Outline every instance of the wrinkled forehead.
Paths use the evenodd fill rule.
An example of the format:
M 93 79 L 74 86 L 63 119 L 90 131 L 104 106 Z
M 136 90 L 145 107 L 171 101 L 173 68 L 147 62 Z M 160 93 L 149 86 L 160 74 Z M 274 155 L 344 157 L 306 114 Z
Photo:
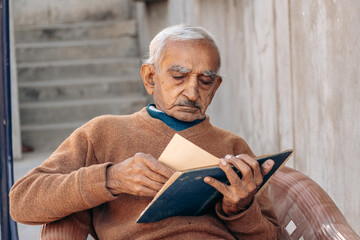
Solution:
M 210 59 L 215 63 L 215 69 L 206 69 L 216 72 L 219 70 L 220 64 L 220 58 L 218 50 L 210 41 L 203 39 L 199 40 L 168 40 L 165 44 L 160 58 L 160 62 L 159 66 L 161 66 L 164 60 L 171 56 L 174 61 L 183 62 L 183 63 L 191 60 L 191 58 L 196 58 L 202 56 L 204 57 L 200 59 L 199 58 L 199 62 L 203 60 Z M 185 67 L 186 67 L 186 64 L 176 64 Z M 182 71 L 186 71 L 183 68 Z

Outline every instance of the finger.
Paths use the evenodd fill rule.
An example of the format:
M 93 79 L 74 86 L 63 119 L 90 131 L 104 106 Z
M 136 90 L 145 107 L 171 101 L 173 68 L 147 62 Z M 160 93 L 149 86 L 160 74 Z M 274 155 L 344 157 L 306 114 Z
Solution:
M 171 177 L 174 172 L 173 170 L 167 167 L 161 163 L 157 161 L 154 157 L 149 154 L 145 154 L 141 153 L 138 155 L 139 154 L 135 154 L 135 158 L 136 157 L 141 161 L 149 168 L 153 171 L 157 173 L 162 175 L 167 178 L 167 179 Z
M 144 172 L 144 175 L 150 179 L 159 183 L 165 184 L 164 183 L 169 179 L 165 177 L 164 176 L 157 173 L 149 169 L 146 169 L 148 170 Z
M 244 162 L 251 168 L 253 175 L 253 177 L 257 186 L 261 185 L 262 181 L 263 181 L 263 177 L 260 166 L 259 165 L 257 161 L 257 160 L 246 154 L 242 154 L 240 155 L 236 155 L 237 159 L 241 159 Z
M 238 186 L 241 184 L 241 180 L 237 173 L 234 171 L 232 167 L 225 159 L 221 158 L 219 163 L 220 167 L 224 172 L 226 174 L 228 181 L 229 179 L 230 184 L 234 186 Z M 232 156 L 230 155 L 225 156 L 229 159 L 227 159 L 229 162 L 229 160 Z
M 223 183 L 218 181 L 215 179 L 211 177 L 205 177 L 204 180 L 204 182 L 215 188 L 217 190 L 222 194 L 225 196 L 227 196 L 229 193 L 228 187 L 227 185 Z
M 174 171 L 166 166 L 159 162 L 155 159 L 155 161 L 148 162 L 144 163 L 153 171 L 157 173 L 162 175 L 163 176 L 167 179 L 168 179 L 173 175 Z
M 229 156 L 228 154 L 225 158 L 230 162 L 241 172 L 242 176 L 241 180 L 250 181 L 253 179 L 253 174 L 252 170 L 249 165 L 245 163 L 245 162 L 241 160 L 243 159 L 239 159 L 235 157 L 227 157 Z
M 157 193 L 158 191 L 153 190 L 147 187 L 139 185 L 138 185 L 133 188 L 133 195 L 141 196 L 154 197 Z
M 268 159 L 270 160 L 265 161 L 261 166 L 262 175 L 264 176 L 268 174 L 271 170 L 275 164 L 275 163 L 272 159 Z
M 162 183 L 157 182 L 150 179 L 145 176 L 141 175 L 137 175 L 133 177 L 134 186 L 142 186 L 148 188 L 157 192 L 160 190 L 163 185 Z

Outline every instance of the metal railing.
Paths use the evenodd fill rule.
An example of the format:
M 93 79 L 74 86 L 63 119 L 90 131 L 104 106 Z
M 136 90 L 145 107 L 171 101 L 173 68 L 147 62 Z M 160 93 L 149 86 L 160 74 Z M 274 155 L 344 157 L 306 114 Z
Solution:
M 10 56 L 9 51 L 10 47 L 9 34 L 9 0 L 0 0 L 0 77 L 1 79 L 0 90 L 0 162 L 1 166 L 0 173 L 1 186 L 0 184 L 1 196 L 0 200 L 1 206 L 0 210 L 1 222 L 0 220 L 1 228 L 1 240 L 18 240 L 17 225 L 11 218 L 9 214 L 9 199 L 8 194 L 13 182 L 13 163 L 12 152 L 11 129 L 11 116 L 10 83 Z

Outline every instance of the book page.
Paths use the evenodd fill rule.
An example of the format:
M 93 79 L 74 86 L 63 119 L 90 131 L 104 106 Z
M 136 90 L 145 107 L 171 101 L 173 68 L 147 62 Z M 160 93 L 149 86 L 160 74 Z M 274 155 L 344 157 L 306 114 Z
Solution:
M 211 154 L 202 149 L 189 141 L 176 133 L 165 149 L 161 155 L 158 160 L 166 165 L 176 171 L 181 171 L 191 169 L 204 167 L 216 165 L 219 163 L 219 159 Z

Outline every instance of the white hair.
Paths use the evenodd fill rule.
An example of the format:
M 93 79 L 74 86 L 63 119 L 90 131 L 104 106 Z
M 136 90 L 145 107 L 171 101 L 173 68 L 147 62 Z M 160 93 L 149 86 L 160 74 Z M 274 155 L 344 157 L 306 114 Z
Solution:
M 219 54 L 219 50 L 216 44 L 213 36 L 202 27 L 195 27 L 187 25 L 182 24 L 168 27 L 164 29 L 155 36 L 150 43 L 149 48 L 149 55 L 148 59 L 144 60 L 144 64 L 151 64 L 155 66 L 158 71 L 162 61 L 164 48 L 167 41 L 171 41 L 171 40 L 175 41 L 179 40 L 180 41 L 203 41 L 211 44 L 217 51 Z M 217 71 L 220 67 L 220 53 L 219 56 L 219 61 Z

